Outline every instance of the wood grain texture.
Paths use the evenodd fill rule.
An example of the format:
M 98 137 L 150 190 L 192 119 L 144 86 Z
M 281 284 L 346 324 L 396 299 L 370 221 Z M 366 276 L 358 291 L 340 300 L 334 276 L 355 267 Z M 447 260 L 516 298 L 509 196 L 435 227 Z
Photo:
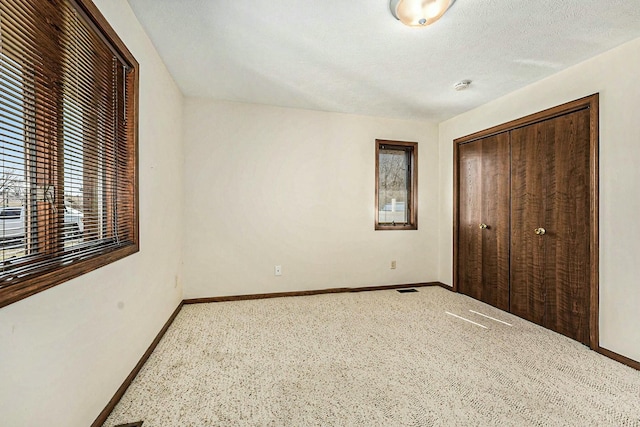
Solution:
M 509 310 L 509 230 L 510 226 L 509 203 L 510 184 L 509 133 L 503 133 L 458 146 L 458 194 L 459 204 L 458 217 L 457 272 L 456 277 L 459 292 L 505 310 Z M 479 224 L 486 224 L 487 229 L 481 229 Z
M 542 324 L 544 316 L 544 297 L 541 287 L 535 285 L 543 280 L 539 277 L 543 273 L 542 246 L 542 238 L 534 234 L 534 228 L 544 226 L 552 233 L 551 226 L 543 221 L 543 197 L 541 190 L 544 175 L 543 171 L 547 168 L 546 157 L 542 157 L 538 123 L 512 131 L 512 147 L 511 213 L 510 288 L 511 312 L 535 323 Z
M 590 211 L 589 215 L 590 219 L 590 318 L 589 322 L 590 336 L 590 346 L 593 350 L 599 348 L 599 94 L 595 94 L 587 98 L 590 115 L 590 189 Z
M 588 108 L 597 115 L 599 95 L 597 93 L 576 100 L 541 111 L 521 118 L 461 137 L 454 140 L 454 144 L 461 144 L 484 138 L 540 122 L 586 108 Z M 591 122 L 592 129 L 597 131 L 598 125 Z
M 589 158 L 589 111 L 585 109 L 512 131 L 512 194 L 511 273 L 511 312 L 515 314 L 587 344 L 589 340 L 590 215 Z M 533 232 L 538 227 L 546 228 L 546 234 L 539 236 Z
M 599 147 L 599 95 L 595 94 L 454 140 L 454 204 L 453 291 L 459 291 L 460 248 L 459 244 L 462 206 L 459 154 L 460 147 L 478 140 L 484 140 L 505 132 L 542 140 L 568 140 L 565 151 L 553 152 L 551 159 L 541 158 L 548 168 L 546 172 L 527 171 L 524 165 L 512 166 L 512 172 L 521 176 L 512 179 L 511 190 L 520 188 L 524 193 L 514 197 L 525 198 L 533 211 L 527 208 L 515 213 L 519 221 L 535 222 L 524 228 L 512 228 L 510 234 L 511 246 L 521 253 L 510 253 L 510 290 L 513 273 L 527 278 L 518 284 L 519 288 L 511 291 L 510 304 L 519 315 L 587 343 L 595 350 L 599 349 Z M 545 154 L 544 144 L 512 148 L 512 155 L 537 161 Z M 553 283 L 558 280 L 583 281 L 583 287 L 559 290 L 555 287 L 536 287 L 538 282 Z M 588 243 L 586 253 L 581 246 L 581 255 L 557 244 L 561 241 L 572 242 L 581 235 Z M 515 267 L 514 256 L 528 257 L 540 268 L 549 264 L 553 265 L 553 273 L 525 266 Z M 556 221 L 563 223 L 562 230 L 550 228 L 545 240 L 535 239 L 534 229 Z M 549 180 L 552 198 L 530 191 L 536 179 L 544 183 L 545 192 Z M 536 125 L 559 118 L 555 125 L 546 129 Z M 584 296 L 586 307 L 586 329 L 581 300 Z M 555 170 L 564 163 L 572 163 L 556 175 Z M 580 193 L 575 200 L 570 200 L 576 187 Z M 587 163 L 586 173 L 576 171 L 575 167 L 581 168 Z M 566 223 L 570 218 L 577 218 L 576 224 Z M 588 189 L 586 198 L 582 190 L 585 185 Z M 577 328 L 570 333 L 566 333 L 567 328 Z M 551 241 L 550 246 L 542 243 L 546 241 Z M 579 140 L 583 145 L 576 149 Z M 553 172 L 551 177 L 547 176 L 549 170 Z

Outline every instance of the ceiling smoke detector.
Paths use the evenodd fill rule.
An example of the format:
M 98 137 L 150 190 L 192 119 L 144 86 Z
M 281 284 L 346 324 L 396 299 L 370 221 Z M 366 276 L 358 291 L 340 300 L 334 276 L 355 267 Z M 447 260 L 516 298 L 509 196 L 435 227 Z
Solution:
M 466 89 L 471 85 L 472 81 L 470 80 L 462 80 L 454 85 L 454 89 L 457 91 L 467 90 Z

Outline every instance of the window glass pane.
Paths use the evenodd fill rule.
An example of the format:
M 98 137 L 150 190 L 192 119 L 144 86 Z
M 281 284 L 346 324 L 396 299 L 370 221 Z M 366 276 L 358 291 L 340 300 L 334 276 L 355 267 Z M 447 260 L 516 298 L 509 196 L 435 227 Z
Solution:
M 65 249 L 83 243 L 84 220 L 83 197 L 83 141 L 82 127 L 77 124 L 82 122 L 82 111 L 79 105 L 68 98 L 65 98 L 64 107 L 64 121 L 63 125 L 64 137 L 64 155 L 63 159 L 64 175 L 64 217 L 63 236 Z
M 395 149 L 381 149 L 379 152 L 379 183 L 378 206 L 379 214 L 378 221 L 381 223 L 399 224 L 408 222 L 408 210 L 410 178 L 409 173 L 410 157 L 408 151 Z
M 4 262 L 8 260 L 20 258 L 26 255 L 25 235 L 26 229 L 26 197 L 27 191 L 25 165 L 25 124 L 24 101 L 24 86 L 21 68 L 17 63 L 5 55 L 0 54 L 0 261 Z

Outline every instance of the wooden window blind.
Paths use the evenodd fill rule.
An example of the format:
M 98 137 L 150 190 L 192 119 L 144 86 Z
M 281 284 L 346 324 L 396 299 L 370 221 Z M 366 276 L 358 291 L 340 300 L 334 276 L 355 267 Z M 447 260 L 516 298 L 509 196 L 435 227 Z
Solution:
M 93 4 L 87 0 L 2 0 L 0 12 L 0 186 L 0 307 L 6 305 L 138 251 L 137 140 L 137 106 L 138 64 Z

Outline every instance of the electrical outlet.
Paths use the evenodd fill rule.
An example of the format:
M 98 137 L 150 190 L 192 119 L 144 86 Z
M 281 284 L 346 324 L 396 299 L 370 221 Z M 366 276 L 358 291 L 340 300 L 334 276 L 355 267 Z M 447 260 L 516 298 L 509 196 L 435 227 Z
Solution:
M 275 277 L 276 276 L 281 276 L 282 274 L 282 266 L 280 265 L 276 265 L 274 268 Z
M 396 260 L 392 260 L 391 263 L 391 264 L 390 268 L 392 269 L 396 269 Z

